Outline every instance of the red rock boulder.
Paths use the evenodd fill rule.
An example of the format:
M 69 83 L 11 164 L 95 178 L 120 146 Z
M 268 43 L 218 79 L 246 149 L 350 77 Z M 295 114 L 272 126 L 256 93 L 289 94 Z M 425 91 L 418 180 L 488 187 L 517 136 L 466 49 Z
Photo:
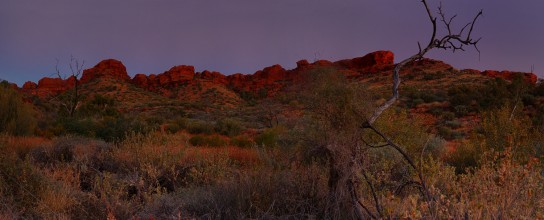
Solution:
M 71 77 L 65 80 L 58 78 L 49 78 L 47 77 L 40 79 L 37 85 L 31 82 L 24 83 L 26 84 L 23 87 L 23 91 L 30 91 L 30 92 L 34 90 L 34 93 L 40 96 L 44 96 L 52 94 L 58 94 L 68 90 L 74 87 L 76 82 L 75 76 L 71 76 Z
M 34 90 L 38 88 L 38 84 L 35 83 L 30 81 L 27 81 L 27 83 L 26 81 L 22 87 L 23 91 L 29 91 Z
M 161 74 L 158 74 L 156 78 L 155 84 L 158 84 L 158 86 L 174 86 L 179 84 L 183 82 L 189 81 L 193 79 L 195 75 L 194 67 L 192 66 L 180 65 L 181 66 L 177 66 L 173 67 L 169 70 Z
M 280 65 L 276 65 L 278 64 L 272 66 L 264 68 L 263 70 L 258 71 L 252 75 L 253 81 L 257 84 L 269 84 L 278 81 L 287 79 L 287 71 Z
M 81 83 L 86 83 L 99 78 L 111 78 L 123 81 L 130 81 L 130 77 L 129 77 L 125 66 L 120 61 L 113 59 L 107 59 L 109 60 L 104 60 L 100 62 L 92 68 L 84 70 L 81 80 L 80 79 Z
M 134 84 L 139 87 L 147 89 L 149 89 L 149 79 L 147 75 L 143 74 L 136 74 L 132 80 L 131 80 L 133 84 Z
M 205 70 L 201 73 L 197 74 L 197 77 L 202 79 L 205 80 L 210 81 L 214 83 L 221 84 L 225 85 L 228 84 L 228 81 L 226 76 L 218 72 L 213 72 Z

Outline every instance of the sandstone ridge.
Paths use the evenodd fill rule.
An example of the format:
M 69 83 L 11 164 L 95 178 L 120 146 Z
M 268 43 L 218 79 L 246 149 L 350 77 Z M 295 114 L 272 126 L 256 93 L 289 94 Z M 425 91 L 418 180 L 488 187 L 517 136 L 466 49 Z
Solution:
M 103 78 L 108 78 L 131 83 L 140 88 L 167 96 L 173 96 L 179 88 L 190 85 L 215 85 L 224 87 L 237 93 L 243 93 L 247 92 L 264 96 L 272 96 L 276 94 L 287 85 L 303 81 L 303 73 L 310 69 L 318 67 L 331 67 L 351 78 L 356 78 L 360 76 L 379 73 L 384 74 L 389 74 L 394 66 L 394 54 L 389 51 L 376 51 L 360 57 L 332 62 L 325 60 L 319 60 L 311 63 L 306 60 L 299 60 L 295 69 L 287 70 L 278 64 L 267 67 L 252 74 L 244 74 L 238 73 L 227 76 L 218 72 L 209 71 L 195 72 L 194 66 L 183 65 L 175 66 L 161 74 L 136 74 L 131 80 L 122 62 L 114 59 L 103 60 L 90 69 L 84 70 L 81 79 L 77 82 L 84 84 Z M 75 77 L 64 79 L 45 77 L 37 83 L 29 82 L 25 83 L 21 90 L 26 93 L 41 96 L 61 93 L 72 88 L 76 82 Z M 526 81 L 534 84 L 537 80 L 536 74 L 528 73 L 522 73 L 506 71 L 496 71 L 488 70 L 484 71 L 470 70 L 464 70 L 491 77 L 497 77 L 512 80 L 520 74 Z M 445 68 L 454 68 L 444 62 L 430 59 L 423 59 L 412 64 L 420 66 L 433 65 Z

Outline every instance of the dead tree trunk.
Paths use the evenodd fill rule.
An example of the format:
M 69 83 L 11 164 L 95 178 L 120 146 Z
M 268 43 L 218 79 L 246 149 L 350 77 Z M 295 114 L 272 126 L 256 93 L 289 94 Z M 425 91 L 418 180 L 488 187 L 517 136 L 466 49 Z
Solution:
M 57 59 L 56 69 L 56 73 L 59 78 L 65 81 L 72 79 L 74 80 L 74 86 L 72 89 L 71 93 L 68 94 L 69 97 L 65 100 L 61 100 L 61 104 L 67 112 L 69 117 L 73 117 L 76 111 L 79 106 L 81 97 L 80 96 L 80 85 L 78 79 L 81 75 L 83 70 L 84 62 L 80 63 L 78 59 L 75 59 L 72 55 L 69 64 L 70 72 L 70 76 L 68 77 L 60 72 L 59 67 L 59 62 Z

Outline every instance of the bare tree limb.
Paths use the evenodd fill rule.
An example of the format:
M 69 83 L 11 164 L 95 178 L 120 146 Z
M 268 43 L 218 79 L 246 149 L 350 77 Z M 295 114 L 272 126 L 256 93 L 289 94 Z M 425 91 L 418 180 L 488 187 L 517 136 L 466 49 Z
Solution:
M 61 102 L 61 105 L 65 108 L 71 118 L 79 106 L 81 97 L 79 91 L 79 83 L 78 79 L 82 74 L 85 61 L 80 62 L 80 61 L 72 56 L 71 55 L 69 64 L 70 72 L 69 76 L 62 74 L 59 68 L 59 61 L 60 60 L 56 59 L 56 64 L 55 68 L 57 77 L 65 81 L 73 78 L 74 82 L 73 92 L 69 98 L 66 102 Z M 58 101 L 59 100 L 57 96 Z
M 374 110 L 373 114 L 368 119 L 364 124 L 372 125 L 386 109 L 390 108 L 399 98 L 399 93 L 398 89 L 401 82 L 400 75 L 400 71 L 406 64 L 414 61 L 423 58 L 426 53 L 435 48 L 450 50 L 453 52 L 460 50 L 465 51 L 463 46 L 467 45 L 472 46 L 480 53 L 477 45 L 481 38 L 474 40 L 471 37 L 476 22 L 479 17 L 483 15 L 483 11 L 481 9 L 473 19 L 473 21 L 464 26 L 459 32 L 453 32 L 452 23 L 457 16 L 456 14 L 448 19 L 444 13 L 441 4 L 438 8 L 438 13 L 447 30 L 447 34 L 442 37 L 437 37 L 437 18 L 432 13 L 426 0 L 421 0 L 422 3 L 426 11 L 432 26 L 432 34 L 428 44 L 425 48 L 422 49 L 420 43 L 418 43 L 419 52 L 416 54 L 396 64 L 393 70 L 393 76 L 392 96 L 385 102 Z M 468 27 L 470 27 L 469 31 L 464 35 L 464 30 Z

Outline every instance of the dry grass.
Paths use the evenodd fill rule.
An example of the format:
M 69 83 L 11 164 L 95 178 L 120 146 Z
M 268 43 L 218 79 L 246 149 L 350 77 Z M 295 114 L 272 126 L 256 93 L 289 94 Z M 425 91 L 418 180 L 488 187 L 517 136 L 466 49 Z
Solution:
M 5 151 L 14 153 L 21 158 L 25 158 L 27 154 L 37 147 L 44 145 L 47 145 L 51 143 L 51 141 L 45 138 L 39 137 L 21 137 L 4 135 L 0 135 L 0 142 L 4 142 Z
M 179 217 L 207 219 L 214 218 L 335 218 L 334 213 L 327 212 L 330 208 L 327 182 L 328 170 L 326 163 L 305 163 L 293 161 L 293 155 L 279 149 L 260 150 L 256 148 L 222 147 L 193 147 L 188 144 L 189 135 L 152 133 L 145 135 L 135 134 L 115 146 L 89 139 L 69 137 L 52 140 L 37 138 L 20 138 L 1 136 L 3 156 L 18 165 L 13 167 L 27 174 L 18 177 L 22 187 L 21 198 L 27 200 L 16 202 L 7 192 L 15 186 L 9 182 L 0 182 L 0 201 L 6 204 L 0 208 L 0 218 L 83 219 L 104 219 L 112 216 L 118 219 L 143 218 L 175 219 Z M 540 163 L 536 158 L 525 164 L 517 162 L 509 151 L 488 154 L 478 167 L 466 174 L 456 174 L 454 168 L 445 164 L 438 159 L 423 160 L 423 171 L 435 200 L 432 206 L 424 200 L 415 188 L 408 189 L 397 195 L 390 190 L 399 180 L 393 171 L 397 165 L 392 161 L 376 161 L 375 167 L 379 168 L 369 173 L 376 187 L 384 218 L 404 218 L 413 219 L 433 217 L 441 219 L 456 219 L 466 217 L 477 219 L 512 218 L 544 218 L 544 180 Z M 373 210 L 374 201 L 366 184 L 358 184 L 362 203 Z M 31 157 L 25 159 L 5 150 L 20 152 Z M 8 166 L 1 166 L 3 176 Z
M 200 157 L 205 158 L 212 158 L 217 155 L 226 155 L 229 159 L 238 163 L 241 165 L 250 165 L 258 163 L 260 160 L 258 152 L 255 148 L 243 148 L 232 146 L 226 147 L 189 147 L 185 149 L 185 153 L 183 161 L 194 161 L 195 159 Z

